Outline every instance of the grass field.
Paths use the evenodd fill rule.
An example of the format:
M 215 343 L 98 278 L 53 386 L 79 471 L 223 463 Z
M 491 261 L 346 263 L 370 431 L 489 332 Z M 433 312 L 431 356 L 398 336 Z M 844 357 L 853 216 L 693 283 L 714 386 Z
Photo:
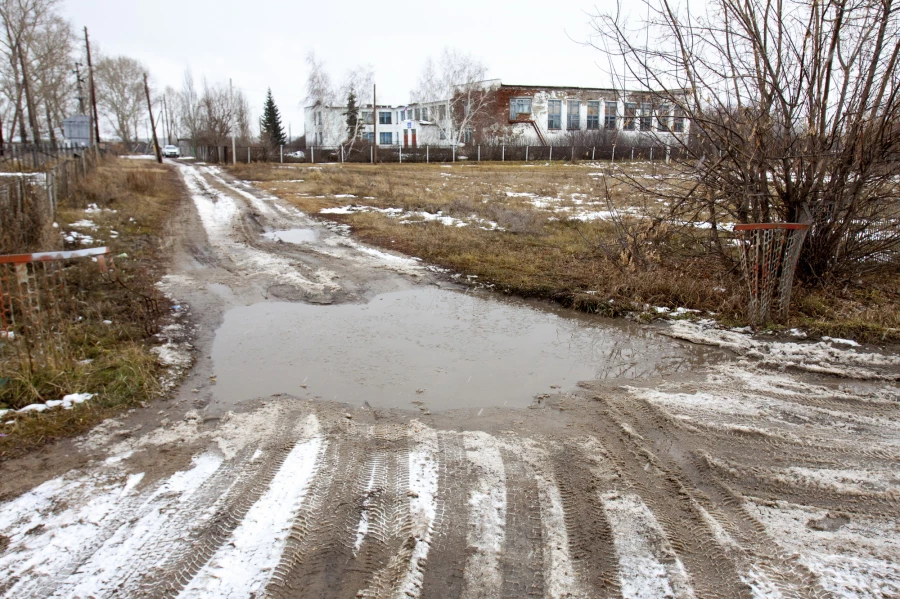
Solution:
M 529 297 L 550 298 L 579 309 L 611 315 L 633 314 L 655 317 L 655 307 L 694 309 L 713 314 L 727 324 L 744 325 L 745 289 L 734 256 L 725 259 L 707 250 L 708 233 L 681 218 L 665 218 L 670 206 L 661 198 L 639 194 L 622 179 L 641 178 L 645 187 L 667 190 L 685 183 L 659 163 L 636 162 L 615 164 L 505 163 L 434 165 L 294 165 L 256 164 L 231 166 L 233 174 L 290 201 L 309 214 L 349 225 L 356 237 L 372 244 L 414 256 L 502 292 Z M 828 289 L 795 287 L 790 327 L 800 326 L 812 333 L 855 337 L 867 341 L 900 341 L 900 278 L 896 270 L 887 269 L 871 279 Z

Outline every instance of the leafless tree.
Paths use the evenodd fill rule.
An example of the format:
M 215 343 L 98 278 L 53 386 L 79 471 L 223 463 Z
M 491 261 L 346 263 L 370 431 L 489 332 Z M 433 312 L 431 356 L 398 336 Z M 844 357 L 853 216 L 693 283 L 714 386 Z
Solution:
M 482 63 L 470 55 L 446 48 L 438 61 L 429 58 L 424 67 L 417 86 L 411 93 L 413 101 L 427 107 L 432 111 L 445 112 L 445 118 L 440 118 L 441 115 L 430 115 L 430 121 L 438 127 L 445 137 L 456 145 L 460 145 L 467 131 L 493 111 L 495 104 L 495 96 L 490 82 L 485 80 L 487 69 Z
M 687 218 L 705 218 L 711 225 L 711 243 L 720 249 L 722 220 L 742 222 L 799 221 L 812 224 L 801 258 L 799 271 L 807 280 L 824 281 L 837 276 L 853 276 L 882 265 L 900 250 L 897 180 L 900 173 L 900 136 L 896 124 L 900 114 L 900 11 L 893 0 L 825 1 L 712 0 L 702 13 L 670 0 L 642 0 L 632 14 L 647 15 L 636 21 L 619 10 L 595 16 L 595 45 L 608 56 L 610 73 L 643 91 L 659 112 L 677 112 L 688 119 L 690 134 L 659 133 L 660 139 L 676 147 L 675 178 L 687 184 L 673 185 L 669 194 L 674 208 Z
M 134 59 L 125 56 L 111 57 L 102 56 L 96 60 L 94 72 L 98 105 L 101 116 L 105 118 L 122 142 L 127 146 L 137 139 L 139 123 L 145 122 L 146 102 L 144 94 L 143 77 L 147 70 L 141 63 Z
M 63 119 L 68 116 L 74 104 L 76 82 L 72 72 L 73 57 L 75 53 L 75 42 L 74 33 L 69 22 L 57 15 L 52 15 L 43 26 L 36 31 L 28 45 L 31 50 L 36 96 L 43 105 L 43 112 L 46 119 L 50 140 L 53 145 L 57 145 L 56 131 L 61 127 Z

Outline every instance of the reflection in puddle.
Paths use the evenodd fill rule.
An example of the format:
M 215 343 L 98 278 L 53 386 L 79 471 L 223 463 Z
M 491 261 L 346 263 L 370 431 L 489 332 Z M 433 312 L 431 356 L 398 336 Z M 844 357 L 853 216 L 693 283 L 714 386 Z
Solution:
M 531 404 L 535 395 L 573 387 L 580 380 L 622 378 L 630 379 L 688 371 L 724 356 L 719 350 L 677 342 L 636 324 L 545 308 L 520 301 L 502 300 L 431 288 L 384 294 L 363 305 L 318 306 L 294 303 L 261 303 L 228 311 L 215 339 L 212 351 L 217 379 L 215 394 L 218 401 L 229 403 L 279 393 L 333 400 L 360 406 L 366 400 L 372 407 L 413 407 L 410 402 L 421 401 L 431 410 L 492 406 L 524 407 Z
M 262 237 L 275 241 L 279 241 L 296 244 L 311 243 L 316 241 L 318 237 L 316 231 L 310 228 L 297 228 L 295 229 L 281 230 L 264 233 Z

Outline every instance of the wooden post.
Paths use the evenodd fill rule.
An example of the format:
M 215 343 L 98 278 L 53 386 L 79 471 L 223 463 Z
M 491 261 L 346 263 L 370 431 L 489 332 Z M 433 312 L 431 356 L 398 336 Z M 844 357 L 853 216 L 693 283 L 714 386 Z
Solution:
M 99 124 L 99 120 L 94 80 L 92 65 L 92 61 L 87 27 L 84 28 L 87 60 L 89 71 L 89 78 L 90 98 L 92 114 L 92 118 L 94 127 L 94 141 L 99 145 L 100 141 Z
M 153 142 L 154 144 L 158 164 L 162 164 L 162 159 L 161 150 L 159 146 L 153 116 L 148 83 L 148 77 L 146 73 L 144 73 L 144 83 L 146 99 L 147 99 L 148 109 L 152 131 Z

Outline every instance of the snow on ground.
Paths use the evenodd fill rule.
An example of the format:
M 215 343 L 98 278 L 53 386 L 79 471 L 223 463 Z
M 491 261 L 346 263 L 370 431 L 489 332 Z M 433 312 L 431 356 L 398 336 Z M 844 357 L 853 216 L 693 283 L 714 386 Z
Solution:
M 838 597 L 857 598 L 900 597 L 900 563 L 895 559 L 900 551 L 900 531 L 895 518 L 876 519 L 855 515 L 849 517 L 831 513 L 823 509 L 797 505 L 782 501 L 772 502 L 752 501 L 746 503 L 746 509 L 765 526 L 766 532 L 775 539 L 782 548 L 797 555 L 800 562 L 816 574 L 824 589 Z
M 742 331 L 717 328 L 713 320 L 704 320 L 694 322 L 682 320 L 673 322 L 665 329 L 661 330 L 662 334 L 696 343 L 718 346 L 757 360 L 766 365 L 782 368 L 788 366 L 811 372 L 850 378 L 892 380 L 900 379 L 900 356 L 889 355 L 873 352 L 856 351 L 853 345 L 846 340 L 824 339 L 820 342 L 814 343 L 783 342 L 756 338 Z
M 464 433 L 467 460 L 472 464 L 475 482 L 469 494 L 469 522 L 467 532 L 468 556 L 464 571 L 468 597 L 497 597 L 501 595 L 502 580 L 500 566 L 500 559 L 505 537 L 506 509 L 506 494 L 505 471 L 498 444 L 494 438 L 483 432 Z
M 306 425 L 308 439 L 299 441 L 290 452 L 263 495 L 254 504 L 230 537 L 206 563 L 178 596 L 185 599 L 210 597 L 239 598 L 255 596 L 263 590 L 278 563 L 296 514 L 305 500 L 309 486 L 318 469 L 327 441 L 322 437 L 318 421 L 314 415 L 309 415 Z

